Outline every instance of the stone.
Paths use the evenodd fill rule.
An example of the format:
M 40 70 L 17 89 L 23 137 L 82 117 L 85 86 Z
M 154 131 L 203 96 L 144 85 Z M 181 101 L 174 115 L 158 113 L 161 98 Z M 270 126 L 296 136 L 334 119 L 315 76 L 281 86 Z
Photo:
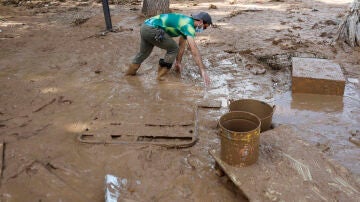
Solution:
M 332 95 L 343 96 L 345 87 L 345 79 L 339 64 L 338 64 L 326 59 L 310 58 L 306 58 L 292 57 L 292 93 L 304 93 L 319 94 Z

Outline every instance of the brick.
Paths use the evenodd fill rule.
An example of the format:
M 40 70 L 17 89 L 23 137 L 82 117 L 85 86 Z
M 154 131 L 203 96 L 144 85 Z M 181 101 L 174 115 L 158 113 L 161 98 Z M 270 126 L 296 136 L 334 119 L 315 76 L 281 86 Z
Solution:
M 324 59 L 310 58 L 302 58 L 292 57 L 292 93 L 306 93 L 317 94 L 336 95 L 341 96 L 344 94 L 345 84 L 345 79 L 341 69 L 339 65 L 329 60 Z

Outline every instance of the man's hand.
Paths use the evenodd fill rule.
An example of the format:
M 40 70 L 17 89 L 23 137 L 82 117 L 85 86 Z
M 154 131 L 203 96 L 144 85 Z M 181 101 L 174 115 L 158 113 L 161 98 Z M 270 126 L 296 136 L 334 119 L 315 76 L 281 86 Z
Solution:
M 211 82 L 209 77 L 206 72 L 207 71 L 201 71 L 201 74 L 204 81 L 205 86 L 208 87 L 209 86 Z
M 181 72 L 182 68 L 182 66 L 181 62 L 179 62 L 176 60 L 174 65 L 175 69 L 177 72 Z
M 200 55 L 199 51 L 195 42 L 194 38 L 190 37 L 188 37 L 187 40 L 188 43 L 192 54 L 194 58 L 195 62 L 199 68 L 200 72 L 206 86 L 209 86 L 210 84 L 210 79 L 206 72 L 205 67 L 205 66 L 202 61 L 202 59 Z

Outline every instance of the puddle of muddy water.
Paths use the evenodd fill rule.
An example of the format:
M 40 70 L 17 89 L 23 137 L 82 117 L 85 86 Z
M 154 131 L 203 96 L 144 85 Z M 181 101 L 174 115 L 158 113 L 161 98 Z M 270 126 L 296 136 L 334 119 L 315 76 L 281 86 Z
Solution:
M 312 136 L 302 137 L 316 145 L 332 158 L 337 160 L 355 173 L 360 174 L 359 148 L 348 141 L 349 131 L 359 129 L 359 96 L 357 80 L 350 79 L 344 97 L 330 98 L 316 98 L 309 96 L 293 96 L 289 92 L 281 94 L 290 88 L 290 70 L 274 71 L 268 69 L 264 75 L 254 75 L 236 59 L 236 55 L 224 53 L 225 49 L 248 50 L 263 54 L 281 49 L 264 40 L 287 31 L 287 26 L 276 22 L 285 17 L 283 13 L 276 11 L 265 11 L 274 17 L 262 16 L 266 12 L 246 13 L 230 19 L 231 23 L 218 21 L 220 28 L 209 29 L 211 37 L 204 37 L 206 43 L 198 44 L 212 82 L 211 88 L 204 89 L 201 76 L 191 57 L 184 57 L 183 63 L 186 67 L 180 75 L 170 72 L 167 81 L 159 84 L 156 80 L 156 67 L 160 51 L 156 50 L 142 66 L 137 77 L 126 78 L 122 76 L 121 67 L 137 49 L 133 44 L 139 41 L 137 34 L 142 19 L 132 16 L 127 7 L 112 13 L 122 22 L 114 24 L 128 28 L 134 28 L 134 32 L 125 32 L 110 34 L 100 39 L 92 38 L 79 42 L 69 41 L 69 30 L 64 32 L 65 28 L 53 31 L 59 35 L 47 35 L 48 38 L 65 38 L 58 43 L 60 48 L 55 50 L 56 54 L 49 53 L 39 58 L 36 49 L 26 46 L 13 57 L 4 57 L 1 64 L 7 67 L 0 73 L 4 86 L 0 96 L 3 105 L 1 111 L 2 119 L 6 119 L 18 113 L 31 116 L 8 121 L 0 128 L 8 134 L 15 132 L 26 134 L 40 129 L 36 125 L 54 123 L 30 138 L 19 141 L 13 138 L 6 150 L 6 165 L 4 179 L 8 179 L 19 167 L 24 168 L 22 173 L 7 182 L 3 181 L 1 192 L 13 196 L 19 195 L 19 201 L 43 198 L 55 193 L 54 201 L 64 195 L 72 199 L 73 190 L 58 191 L 59 186 L 52 184 L 46 189 L 41 190 L 47 180 L 66 182 L 69 187 L 74 188 L 86 199 L 100 201 L 104 198 L 103 177 L 110 173 L 132 182 L 142 182 L 126 190 L 128 199 L 167 201 L 201 200 L 226 201 L 236 201 L 240 198 L 225 179 L 214 175 L 214 160 L 208 154 L 209 149 L 219 148 L 220 143 L 217 134 L 217 119 L 227 111 L 228 99 L 252 98 L 262 100 L 277 106 L 273 119 L 274 124 L 288 124 L 295 125 L 302 130 L 311 131 Z M 218 100 L 222 102 L 222 109 L 199 109 L 199 141 L 191 148 L 180 150 L 165 150 L 158 148 L 123 145 L 84 145 L 77 142 L 74 135 L 88 129 L 92 131 L 104 122 L 119 123 L 123 120 L 134 122 L 145 117 L 133 112 L 142 106 L 151 103 L 183 103 L 191 105 L 201 98 L 208 100 Z M 95 33 L 94 24 L 89 23 L 71 33 L 76 40 Z M 26 38 L 30 44 L 43 41 L 42 35 L 53 33 L 41 30 L 41 37 Z M 91 19 L 96 26 L 103 25 L 103 15 Z M 222 10 L 219 6 L 219 12 L 213 10 L 216 19 L 230 12 Z M 58 102 L 60 95 L 74 102 L 65 105 Z M 255 29 L 246 19 L 250 16 L 254 17 L 252 24 L 262 25 Z M 265 33 L 262 26 L 269 18 L 273 27 L 266 27 Z M 24 161 L 36 161 L 45 163 L 26 166 Z M 104 50 L 104 40 L 109 48 L 103 54 L 99 54 L 99 50 Z M 28 171 L 40 170 L 39 174 L 29 175 Z M 23 195 L 17 194 L 28 187 L 32 187 Z M 26 179 L 33 183 L 21 188 Z M 34 115 L 30 110 L 43 109 Z M 122 138 L 116 133 L 111 138 L 116 139 Z M 43 168 L 47 161 L 53 166 Z M 55 98 L 57 102 L 45 105 Z M 185 12 L 190 12 L 187 8 L 183 7 Z
M 347 87 L 345 93 L 344 97 L 340 96 L 332 96 L 309 94 L 292 94 L 289 92 L 275 96 L 274 100 L 276 106 L 276 110 L 273 119 L 275 126 L 279 124 L 287 124 L 296 126 L 299 129 L 305 131 L 310 131 L 311 136 L 305 134 L 302 138 L 317 146 L 330 157 L 334 159 L 356 174 L 360 176 L 360 152 L 357 146 L 349 141 L 349 137 L 351 137 L 351 131 L 355 131 L 360 129 L 360 116 L 358 115 L 360 112 L 360 102 L 357 98 L 352 96 L 350 97 L 347 95 L 357 93 L 351 88 Z

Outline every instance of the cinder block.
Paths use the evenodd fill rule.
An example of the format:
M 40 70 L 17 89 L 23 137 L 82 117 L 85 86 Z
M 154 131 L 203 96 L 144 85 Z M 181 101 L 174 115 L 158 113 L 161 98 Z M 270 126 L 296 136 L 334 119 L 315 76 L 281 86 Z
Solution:
M 310 58 L 302 58 L 292 57 L 292 93 L 305 93 L 318 94 L 337 95 L 341 96 L 344 94 L 345 84 L 345 79 L 341 69 L 339 65 L 329 60 L 324 59 Z

